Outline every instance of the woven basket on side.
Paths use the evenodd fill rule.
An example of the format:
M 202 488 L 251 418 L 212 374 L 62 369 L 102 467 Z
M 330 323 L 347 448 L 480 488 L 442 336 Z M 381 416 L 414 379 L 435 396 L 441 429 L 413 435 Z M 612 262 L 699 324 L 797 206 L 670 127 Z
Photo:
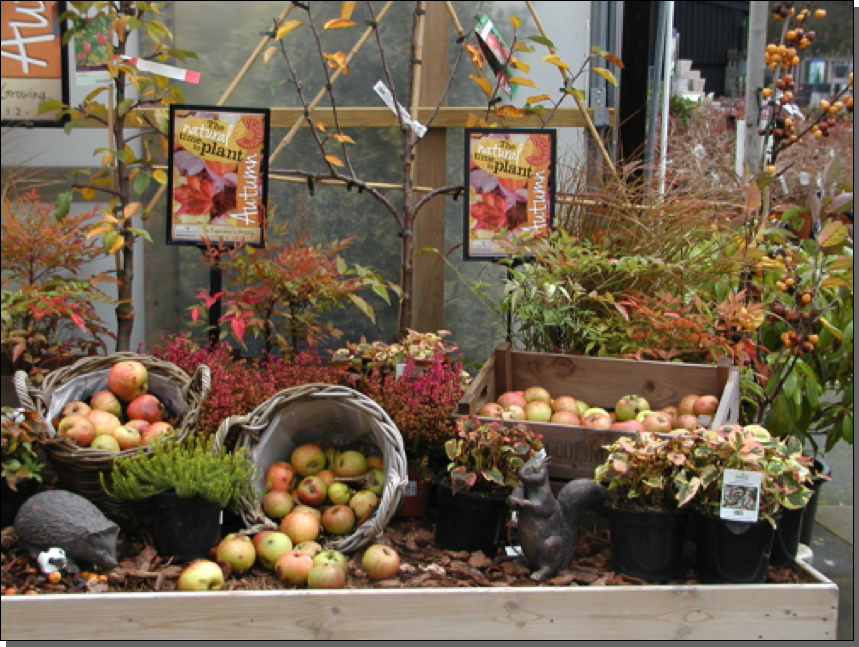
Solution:
M 127 360 L 137 360 L 147 368 L 149 376 L 149 392 L 159 397 L 165 405 L 170 419 L 176 429 L 178 438 L 183 439 L 193 433 L 199 416 L 200 407 L 212 385 L 208 366 L 200 365 L 192 378 L 176 365 L 148 355 L 118 352 L 109 355 L 83 358 L 74 364 L 48 373 L 39 388 L 32 385 L 26 372 L 18 371 L 14 377 L 16 391 L 22 407 L 36 411 L 45 421 L 50 432 L 56 434 L 52 423 L 60 414 L 64 405 L 71 400 L 87 400 L 94 392 L 107 388 L 107 373 L 116 362 Z M 59 486 L 77 493 L 93 502 L 107 514 L 116 516 L 128 506 L 113 501 L 101 487 L 99 474 L 103 473 L 108 480 L 116 456 L 134 455 L 138 450 L 130 449 L 115 453 L 103 450 L 79 447 L 67 438 L 56 437 L 43 445 L 51 466 L 58 479 Z M 144 447 L 142 451 L 151 452 L 151 447 Z
M 379 506 L 373 515 L 348 535 L 322 538 L 322 542 L 328 547 L 345 552 L 355 551 L 381 535 L 399 505 L 408 481 L 406 457 L 401 434 L 384 410 L 370 398 L 348 387 L 319 384 L 309 384 L 283 390 L 246 415 L 229 417 L 222 422 L 216 434 L 215 446 L 223 445 L 231 435 L 236 447 L 245 447 L 260 469 L 255 500 L 242 500 L 240 513 L 245 524 L 254 530 L 278 527 L 278 523 L 266 517 L 261 506 L 265 471 L 275 461 L 289 461 L 293 449 L 303 444 L 324 440 L 339 449 L 353 448 L 367 450 L 373 448 L 381 452 L 384 462 L 385 480 Z

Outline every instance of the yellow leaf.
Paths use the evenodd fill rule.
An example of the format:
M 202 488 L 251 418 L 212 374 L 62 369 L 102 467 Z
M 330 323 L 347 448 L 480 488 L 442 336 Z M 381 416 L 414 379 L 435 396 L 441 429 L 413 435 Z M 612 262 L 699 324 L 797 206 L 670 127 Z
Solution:
M 352 1 L 344 1 L 341 6 L 340 16 L 342 19 L 349 20 L 351 17 L 357 3 L 358 2 Z
M 547 94 L 543 94 L 539 95 L 536 95 L 526 98 L 526 104 L 533 104 L 552 99 L 551 96 Z
M 467 44 L 465 46 L 466 52 L 469 58 L 475 67 L 478 68 L 482 67 L 483 61 L 482 53 L 478 47 L 474 45 Z
M 844 280 L 836 277 L 830 277 L 823 280 L 820 285 L 821 288 L 834 288 L 847 287 L 848 285 Z
M 488 80 L 484 78 L 478 77 L 474 75 L 469 75 L 469 79 L 470 78 L 475 81 L 478 85 L 484 92 L 486 96 L 491 98 L 493 93 L 492 87 Z
M 760 209 L 762 205 L 762 194 L 760 189 L 754 184 L 751 183 L 746 186 L 746 206 L 745 204 L 746 213 L 750 215 L 754 213 Z
M 104 226 L 97 227 L 89 231 L 86 237 L 88 240 L 100 235 L 104 234 L 112 230 L 111 226 L 106 225 L 102 225 Z
M 333 155 L 326 155 L 324 158 L 327 162 L 335 166 L 340 166 L 341 168 L 345 164 L 337 157 Z
M 542 56 L 540 60 L 554 65 L 561 69 L 569 70 L 571 68 L 555 54 L 550 54 L 543 57 Z
M 526 74 L 530 72 L 530 66 L 526 63 L 515 57 L 511 57 L 510 61 L 510 65 L 515 68 L 520 70 Z
M 468 115 L 466 126 L 469 127 L 486 127 L 487 125 L 486 121 L 480 117 L 472 113 Z
M 104 168 L 109 165 L 113 162 L 113 154 L 111 153 L 106 153 L 102 158 L 101 166 Z
M 116 239 L 107 251 L 108 256 L 109 255 L 115 254 L 123 248 L 125 244 L 125 239 L 121 236 L 117 236 Z
M 357 25 L 354 21 L 346 19 L 337 18 L 326 21 L 323 27 L 325 30 L 343 28 L 351 27 Z
M 127 219 L 127 218 L 131 218 L 138 213 L 142 203 L 137 202 L 133 202 L 126 205 L 123 211 L 123 217 Z
M 511 15 L 511 22 L 514 28 L 514 29 L 518 29 L 521 27 L 522 23 L 521 19 L 514 15 Z
M 354 140 L 350 136 L 340 134 L 336 134 L 331 137 L 341 143 L 346 143 L 355 144 Z
M 510 84 L 516 84 L 521 86 L 530 87 L 537 89 L 536 85 L 531 79 L 524 77 L 511 77 L 509 80 Z
M 275 34 L 275 40 L 280 40 L 303 24 L 301 21 L 295 20 L 291 20 L 286 22 L 278 28 Z
M 94 189 L 88 187 L 81 189 L 81 195 L 84 199 L 88 201 L 94 199 L 97 193 Z
M 315 122 L 315 126 L 318 130 L 322 132 L 326 132 L 326 128 L 325 125 L 320 122 Z
M 498 108 L 496 112 L 500 117 L 515 118 L 522 118 L 525 116 L 523 112 L 514 106 L 509 105 L 505 105 Z
M 618 83 L 617 80 L 613 73 L 608 70 L 604 68 L 594 68 L 593 71 L 600 76 L 613 85 L 617 87 Z
M 153 172 L 153 179 L 160 184 L 166 184 L 168 180 L 168 176 L 162 169 L 158 169 Z
M 265 50 L 263 57 L 264 59 L 264 63 L 268 63 L 272 57 L 277 51 L 277 47 L 271 46 Z
M 534 47 L 522 41 L 519 41 L 513 44 L 513 50 L 521 52 L 531 53 L 535 51 Z

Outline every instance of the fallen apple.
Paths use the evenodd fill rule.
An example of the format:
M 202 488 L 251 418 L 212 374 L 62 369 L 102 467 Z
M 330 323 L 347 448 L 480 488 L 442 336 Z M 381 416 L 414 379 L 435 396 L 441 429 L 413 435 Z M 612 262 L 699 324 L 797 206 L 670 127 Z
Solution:
M 292 549 L 279 557 L 275 565 L 274 571 L 279 580 L 297 585 L 306 584 L 309 572 L 314 566 L 312 557 L 305 552 L 294 549 Z
M 281 519 L 291 512 L 295 506 L 291 493 L 281 490 L 270 490 L 264 494 L 260 502 L 264 512 L 267 516 L 273 519 Z
M 246 536 L 231 533 L 221 540 L 216 549 L 216 561 L 230 564 L 232 573 L 240 574 L 245 572 L 251 568 L 257 559 L 256 549 L 251 539 Z
M 396 550 L 385 544 L 373 544 L 364 551 L 361 560 L 361 564 L 362 568 L 371 579 L 378 580 L 390 579 L 396 576 L 400 567 L 400 557 Z
M 295 544 L 305 541 L 316 541 L 320 533 L 320 521 L 314 516 L 306 512 L 294 510 L 282 519 L 280 526 L 280 532 L 287 535 L 292 541 Z
M 313 589 L 340 589 L 345 588 L 347 579 L 346 575 L 340 567 L 333 563 L 326 562 L 313 566 L 308 574 L 307 581 L 308 588 Z
M 286 533 L 277 531 L 271 531 L 259 540 L 256 547 L 257 559 L 263 567 L 268 570 L 274 570 L 277 560 L 286 552 L 293 549 L 294 543 Z
M 349 558 L 343 553 L 335 549 L 328 549 L 320 552 L 313 557 L 313 561 L 314 565 L 326 563 L 332 563 L 340 567 L 348 576 L 349 566 Z
M 321 523 L 325 531 L 334 535 L 341 535 L 346 534 L 352 531 L 356 523 L 356 516 L 355 512 L 349 505 L 343 504 L 336 504 L 327 508 L 322 512 Z
M 319 553 L 323 551 L 323 547 L 316 541 L 304 541 L 300 542 L 294 546 L 294 549 L 304 552 L 308 554 L 312 557 Z
M 177 583 L 177 589 L 180 591 L 203 591 L 220 590 L 224 584 L 224 577 L 222 569 L 213 561 L 200 559 L 193 562 L 184 569 L 179 576 Z

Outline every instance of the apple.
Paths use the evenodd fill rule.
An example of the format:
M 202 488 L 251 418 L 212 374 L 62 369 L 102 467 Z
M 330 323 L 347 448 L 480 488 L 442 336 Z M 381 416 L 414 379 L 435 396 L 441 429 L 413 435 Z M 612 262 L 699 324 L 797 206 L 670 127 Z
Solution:
M 579 411 L 577 401 L 573 396 L 567 395 L 562 395 L 553 399 L 550 405 L 553 412 L 567 411 L 575 413 L 578 415 Z
M 577 412 L 571 411 L 561 410 L 553 413 L 549 421 L 549 422 L 570 425 L 581 425 L 581 420 Z
M 347 504 L 354 493 L 354 490 L 345 482 L 336 481 L 330 485 L 327 492 L 328 498 L 333 504 Z
M 494 402 L 485 403 L 478 411 L 476 415 L 484 417 L 502 418 L 502 416 L 504 409 L 501 404 Z
M 89 447 L 92 449 L 97 449 L 112 452 L 118 452 L 122 449 L 118 440 L 111 435 L 101 435 L 94 438 Z
M 220 590 L 224 584 L 224 577 L 223 572 L 218 564 L 210 560 L 202 559 L 194 561 L 183 570 L 179 576 L 177 584 L 177 589 L 181 591 L 203 591 Z
M 525 406 L 525 416 L 527 421 L 538 422 L 548 422 L 551 418 L 553 413 L 551 407 L 547 402 L 540 400 L 532 400 Z
M 651 406 L 647 400 L 639 395 L 632 394 L 623 396 L 615 403 L 615 411 L 617 415 L 617 421 L 622 422 L 633 419 L 642 411 L 651 410 Z
M 593 414 L 599 414 L 609 416 L 609 412 L 605 408 L 599 407 L 588 407 L 583 413 L 580 417 L 583 418 Z
M 85 402 L 78 400 L 74 400 L 66 403 L 61 410 L 60 417 L 63 418 L 72 414 L 83 415 L 87 415 L 92 408 Z
M 699 425 L 698 424 L 698 418 L 693 414 L 685 414 L 681 415 L 678 415 L 675 421 L 675 427 L 690 431 L 695 431 Z
M 258 553 L 259 545 L 260 541 L 265 538 L 268 534 L 275 531 L 269 530 L 263 530 L 253 535 L 251 539 L 255 549 Z
M 327 549 L 320 552 L 313 557 L 313 563 L 316 565 L 327 563 L 332 563 L 336 565 L 344 571 L 344 574 L 348 575 L 349 565 L 349 558 L 343 553 L 335 549 Z
M 306 443 L 296 448 L 292 453 L 290 458 L 290 462 L 297 474 L 302 477 L 312 475 L 325 468 L 326 464 L 326 456 L 324 451 L 319 445 L 312 443 Z
M 226 536 L 216 547 L 216 561 L 230 564 L 233 573 L 242 574 L 251 568 L 257 559 L 256 549 L 252 541 L 249 537 L 232 533 Z
M 334 482 L 336 478 L 333 472 L 329 469 L 325 468 L 316 473 L 315 476 L 316 476 L 323 480 L 327 488 Z
M 635 419 L 640 422 L 643 422 L 644 418 L 649 415 L 656 412 L 649 410 L 645 410 L 640 412 L 636 415 Z
M 340 567 L 336 564 L 327 562 L 313 566 L 308 574 L 307 583 L 308 588 L 313 589 L 341 589 L 346 587 L 346 575 Z
M 357 492 L 352 497 L 349 502 L 349 506 L 354 510 L 357 520 L 362 521 L 374 510 L 379 506 L 379 497 L 368 490 L 362 490 Z
M 363 569 L 371 579 L 378 580 L 389 579 L 395 577 L 399 571 L 400 563 L 400 559 L 396 550 L 389 546 L 384 544 L 373 544 L 364 551 L 361 560 L 361 565 Z
M 61 437 L 66 437 L 73 441 L 78 447 L 88 447 L 96 437 L 94 425 L 87 415 L 75 414 L 71 414 L 61 419 L 57 427 L 57 435 Z
M 366 457 L 368 469 L 384 469 L 384 461 L 383 456 L 375 454 L 371 454 Z
M 136 428 L 126 425 L 121 425 L 114 430 L 113 435 L 122 450 L 128 450 L 140 446 L 141 440 L 141 434 Z
M 96 436 L 105 435 L 111 436 L 116 428 L 122 424 L 119 418 L 114 414 L 104 410 L 93 408 L 87 415 L 94 427 Z
M 593 411 L 582 418 L 582 425 L 595 428 L 610 428 L 613 423 L 611 416 L 606 412 Z
M 118 417 L 122 417 L 122 404 L 114 393 L 106 389 L 95 392 L 89 399 L 89 405 L 91 409 L 98 409 L 109 412 Z
M 258 562 L 267 570 L 274 570 L 277 560 L 285 553 L 293 549 L 294 542 L 286 533 L 278 531 L 271 531 L 258 541 L 256 549 Z
M 297 497 L 301 503 L 311 506 L 319 506 L 325 501 L 327 493 L 327 487 L 323 479 L 314 474 L 305 477 L 298 485 L 295 490 Z
M 173 436 L 176 432 L 175 428 L 169 423 L 165 421 L 153 423 L 141 434 L 141 446 L 149 446 L 159 441 Z
M 699 396 L 696 394 L 689 394 L 682 397 L 677 407 L 678 411 L 678 415 L 693 414 L 693 410 L 695 402 Z
M 550 405 L 552 401 L 552 396 L 548 390 L 539 386 L 531 386 L 523 391 L 523 396 L 527 403 L 538 401 Z
M 718 407 L 719 401 L 718 397 L 714 395 L 702 395 L 694 401 L 692 413 L 697 416 L 710 416 L 714 415 Z
M 261 500 L 261 505 L 266 515 L 274 519 L 281 519 L 291 512 L 294 508 L 295 504 L 291 493 L 281 490 L 270 490 L 264 494 Z
M 304 552 L 308 554 L 312 557 L 323 551 L 323 547 L 316 541 L 304 541 L 300 542 L 294 546 L 294 549 Z
M 126 406 L 126 417 L 132 419 L 142 419 L 152 423 L 158 422 L 165 419 L 166 411 L 164 404 L 154 395 L 150 393 L 146 393 L 135 398 Z
M 672 422 L 668 416 L 663 413 L 657 412 L 652 412 L 644 417 L 644 418 L 641 422 L 645 430 L 652 433 L 669 433 L 673 428 Z
M 264 486 L 266 491 L 273 490 L 281 490 L 287 492 L 291 492 L 295 475 L 295 471 L 291 464 L 285 461 L 276 461 L 267 468 L 264 477 Z
M 356 523 L 356 515 L 353 509 L 349 505 L 343 504 L 336 504 L 327 508 L 322 512 L 321 523 L 326 532 L 335 535 L 342 535 L 347 534 L 352 531 Z
M 618 430 L 634 431 L 637 432 L 645 430 L 643 423 L 634 419 L 630 419 L 632 420 L 618 421 L 612 423 L 610 428 Z
M 320 533 L 320 521 L 314 516 L 306 512 L 293 510 L 292 512 L 282 519 L 280 526 L 280 532 L 287 535 L 291 539 L 294 544 L 304 541 L 316 541 Z
M 317 521 L 321 523 L 321 511 L 319 508 L 299 503 L 293 508 L 293 512 L 304 512 L 309 514 L 314 517 Z
M 383 492 L 385 480 L 385 470 L 373 468 L 373 481 L 366 486 L 366 489 L 380 496 Z
M 591 408 L 587 403 L 581 400 L 577 399 L 576 402 L 580 418 L 584 416 L 585 412 Z
M 137 430 L 141 435 L 141 439 L 145 432 L 152 424 L 147 421 L 143 420 L 131 419 L 124 423 L 124 426 L 132 428 Z
M 672 421 L 672 424 L 676 424 L 676 422 L 678 415 L 678 411 L 676 406 L 670 405 L 665 407 L 660 408 L 658 411 L 667 414 Z
M 148 392 L 148 370 L 144 364 L 136 360 L 120 360 L 110 368 L 107 378 L 107 388 L 123 402 L 130 402 L 138 396 Z
M 515 405 L 521 407 L 523 410 L 527 402 L 525 399 L 522 391 L 509 391 L 501 394 L 496 400 L 497 403 L 506 409 L 508 406 Z
M 510 404 L 503 407 L 502 419 L 515 420 L 526 420 L 526 413 L 524 407 L 514 404 Z
M 333 471 L 336 476 L 342 478 L 348 478 L 360 476 L 367 472 L 368 468 L 366 458 L 362 452 L 355 450 L 348 450 L 340 453 L 333 467 Z
M 305 552 L 294 549 L 292 549 L 279 557 L 275 565 L 274 572 L 280 581 L 297 585 L 306 584 L 308 575 L 314 564 L 311 556 Z

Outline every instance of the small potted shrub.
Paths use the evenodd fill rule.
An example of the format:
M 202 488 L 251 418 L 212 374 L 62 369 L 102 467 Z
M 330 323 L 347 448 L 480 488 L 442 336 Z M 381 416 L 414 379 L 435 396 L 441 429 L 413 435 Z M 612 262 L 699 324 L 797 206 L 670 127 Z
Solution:
M 42 475 L 46 464 L 38 444 L 41 436 L 48 434 L 46 425 L 34 411 L 2 407 L 2 437 L 0 441 L 0 464 L 2 471 L 2 528 L 12 524 L 18 509 L 28 497 L 35 493 L 42 481 Z
M 812 494 L 809 486 L 811 458 L 803 453 L 802 443 L 795 437 L 777 438 L 760 425 L 734 425 L 722 430 L 707 430 L 695 436 L 695 446 L 685 462 L 683 473 L 677 476 L 679 505 L 691 507 L 696 528 L 697 546 L 696 560 L 699 577 L 703 582 L 759 583 L 765 581 L 777 525 L 784 510 L 803 508 Z M 751 484 L 759 478 L 759 488 L 742 486 L 742 477 Z M 732 478 L 732 474 L 739 474 L 741 479 Z M 732 515 L 743 520 L 734 521 Z
M 204 557 L 219 539 L 221 510 L 237 510 L 241 500 L 252 496 L 257 467 L 245 454 L 244 448 L 229 453 L 222 447 L 215 447 L 214 438 L 204 439 L 198 435 L 182 441 L 167 439 L 153 445 L 150 453 L 139 452 L 135 455 L 116 458 L 108 478 L 100 474 L 101 487 L 113 498 L 119 501 L 146 501 L 151 504 L 153 538 L 160 555 L 174 555 L 183 560 Z
M 435 532 L 435 542 L 438 547 L 451 550 L 481 550 L 487 554 L 495 554 L 503 536 L 509 509 L 506 500 L 518 482 L 518 470 L 543 447 L 542 436 L 520 421 L 508 427 L 500 421 L 483 422 L 475 416 L 465 416 L 456 422 L 456 437 L 448 440 L 444 446 L 449 462 L 446 473 L 438 479 L 438 515 Z
M 614 568 L 619 572 L 653 582 L 668 581 L 682 574 L 688 510 L 680 507 L 677 494 L 680 477 L 696 445 L 695 434 L 656 434 L 641 432 L 634 436 L 621 438 L 604 448 L 608 453 L 607 460 L 595 469 L 595 481 L 606 484 L 613 497 L 606 505 L 611 533 L 611 548 Z

